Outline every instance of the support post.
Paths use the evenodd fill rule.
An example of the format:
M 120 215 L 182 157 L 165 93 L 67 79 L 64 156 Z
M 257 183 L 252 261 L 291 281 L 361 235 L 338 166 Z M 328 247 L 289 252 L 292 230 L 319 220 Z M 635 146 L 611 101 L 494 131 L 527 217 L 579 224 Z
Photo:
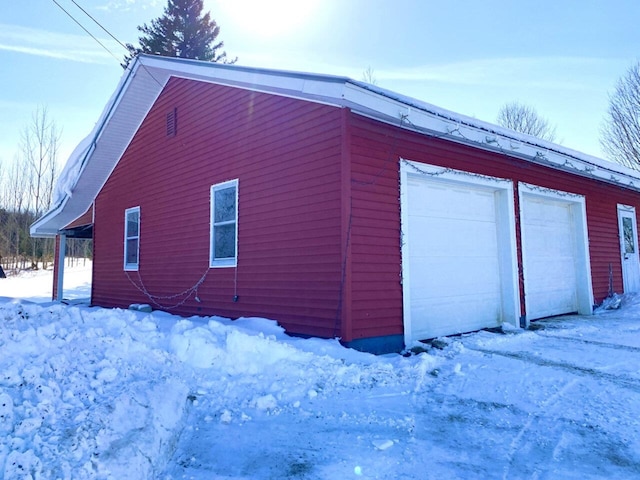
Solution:
M 66 253 L 66 234 L 61 234 L 56 237 L 56 255 L 54 272 L 54 276 L 53 301 L 61 301 L 63 297 L 64 266 Z

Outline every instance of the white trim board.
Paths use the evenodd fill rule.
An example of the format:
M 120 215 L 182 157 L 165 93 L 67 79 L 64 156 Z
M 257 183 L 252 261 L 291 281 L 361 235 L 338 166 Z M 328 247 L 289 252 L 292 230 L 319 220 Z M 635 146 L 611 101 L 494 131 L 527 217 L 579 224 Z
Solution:
M 490 177 L 452 169 L 439 167 L 400 159 L 400 196 L 401 210 L 403 307 L 404 313 L 403 321 L 405 342 L 407 346 L 420 340 L 412 314 L 411 284 L 412 280 L 411 263 L 411 251 L 412 247 L 409 243 L 411 224 L 409 220 L 409 182 L 418 179 L 439 185 L 464 186 L 494 193 L 496 212 L 496 237 L 498 244 L 498 264 L 501 300 L 499 324 L 508 323 L 515 327 L 519 327 L 520 307 L 516 244 L 514 200 L 514 191 L 512 181 L 495 177 Z M 443 335 L 462 333 L 454 329 L 449 332 L 439 333 Z
M 573 249 L 576 287 L 576 307 L 579 314 L 588 315 L 592 313 L 594 299 L 593 295 L 589 248 L 585 196 L 577 194 L 541 187 L 520 182 L 518 188 L 520 211 L 520 225 L 525 302 L 526 324 L 531 320 L 549 315 L 544 314 L 532 316 L 532 312 L 540 311 L 539 307 L 533 303 L 528 293 L 531 289 L 531 279 L 534 269 L 528 258 L 528 249 L 534 242 L 524 225 L 524 210 L 527 199 L 537 198 L 543 201 L 554 202 L 559 205 L 565 205 L 569 208 L 569 212 L 572 231 L 571 248 Z M 569 313 L 571 312 L 559 312 L 556 314 Z

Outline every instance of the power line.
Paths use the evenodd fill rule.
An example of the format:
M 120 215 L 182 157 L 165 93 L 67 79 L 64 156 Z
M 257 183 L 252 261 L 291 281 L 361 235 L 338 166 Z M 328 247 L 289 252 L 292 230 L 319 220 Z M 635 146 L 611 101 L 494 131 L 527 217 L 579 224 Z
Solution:
M 117 38 L 99 22 L 82 7 L 74 0 L 71 0 L 73 4 L 77 7 L 97 25 L 114 40 L 127 51 L 129 51 L 129 49 Z
M 52 0 L 54 4 L 55 4 L 66 14 L 79 26 L 92 38 L 106 51 L 115 59 L 119 62 L 121 61 L 102 43 L 77 20 L 66 10 L 59 4 L 57 0 Z
M 90 32 L 70 13 L 61 6 L 56 0 L 52 0 L 55 4 L 73 20 L 77 24 L 92 38 L 100 45 L 115 59 L 120 63 L 120 60 L 103 44 Z M 129 53 L 129 48 L 125 45 L 112 34 L 99 22 L 74 0 L 70 1 L 95 23 Z M 141 64 L 142 67 L 157 84 L 161 87 L 163 87 L 163 85 L 144 64 Z M 126 66 L 125 69 L 130 68 Z

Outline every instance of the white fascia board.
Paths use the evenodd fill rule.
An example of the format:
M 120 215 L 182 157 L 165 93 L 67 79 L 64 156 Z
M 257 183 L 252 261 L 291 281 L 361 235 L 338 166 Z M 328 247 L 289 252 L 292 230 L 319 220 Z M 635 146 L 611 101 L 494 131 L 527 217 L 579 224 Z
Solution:
M 410 104 L 400 99 L 387 97 L 382 93 L 362 87 L 354 83 L 348 83 L 345 89 L 345 100 L 365 108 L 361 111 L 354 109 L 355 113 L 378 119 L 402 128 L 518 158 L 539 164 L 635 190 L 640 192 L 640 172 L 618 164 L 613 163 L 526 135 L 427 105 Z
M 155 69 L 158 64 L 158 70 L 164 70 L 169 76 L 194 80 L 266 93 L 335 106 L 342 106 L 343 102 L 346 78 L 338 77 L 314 75 L 294 72 L 266 70 L 215 64 L 210 62 L 194 61 L 185 61 L 177 63 L 171 59 L 160 59 L 156 57 L 143 56 L 142 60 L 144 64 Z
M 75 161 L 79 162 L 78 174 L 68 183 L 55 207 L 32 225 L 31 233 L 35 236 L 43 235 L 51 236 L 87 210 L 117 164 L 132 138 L 171 76 L 182 77 L 254 90 L 336 106 L 349 107 L 356 113 L 403 128 L 523 159 L 640 191 L 640 173 L 633 170 L 592 157 L 525 135 L 520 134 L 369 85 L 341 77 L 262 69 L 140 54 L 131 64 L 105 108 L 91 134 L 91 148 Z
M 338 95 L 333 94 L 329 95 L 325 84 L 318 88 L 314 85 L 311 89 L 308 85 L 300 90 L 294 90 L 281 86 L 259 85 L 254 83 L 236 82 L 230 82 L 223 79 L 211 77 L 195 77 L 178 72 L 172 72 L 171 77 L 198 81 L 218 85 L 247 90 L 253 92 L 261 93 L 288 98 L 334 107 L 345 107 L 344 102 L 340 100 L 342 98 L 343 86 L 331 86 L 330 89 Z M 314 90 L 317 93 L 309 93 Z
M 169 72 L 142 66 L 138 70 L 125 91 L 118 99 L 118 103 L 101 131 L 94 158 L 95 181 L 92 185 L 93 194 L 90 201 L 93 201 L 108 179 L 136 133 L 161 93 L 170 77 Z
M 30 226 L 30 236 L 34 238 L 46 238 L 55 237 L 59 229 L 54 227 L 53 228 L 49 226 L 51 220 L 57 216 L 63 209 L 69 197 L 65 196 L 61 201 L 47 212 Z
M 110 100 L 106 105 L 99 119 L 91 133 L 82 143 L 88 143 L 87 149 L 77 147 L 65 166 L 63 173 L 68 172 L 67 177 L 63 177 L 64 185 L 57 185 L 59 197 L 54 207 L 31 226 L 30 235 L 36 237 L 54 237 L 60 230 L 86 212 L 105 183 L 145 117 L 166 83 L 169 76 L 165 71 L 157 71 L 142 65 L 137 59 L 123 76 Z
M 300 98 L 304 98 L 308 95 L 317 95 L 335 99 L 342 98 L 344 86 L 348 79 L 344 77 L 310 74 L 298 72 L 262 69 L 193 60 L 187 60 L 145 55 L 141 55 L 139 58 L 143 65 L 171 72 L 172 76 L 196 79 L 232 86 L 237 86 L 241 85 L 247 88 L 270 92 L 274 90 L 281 90 L 300 93 Z

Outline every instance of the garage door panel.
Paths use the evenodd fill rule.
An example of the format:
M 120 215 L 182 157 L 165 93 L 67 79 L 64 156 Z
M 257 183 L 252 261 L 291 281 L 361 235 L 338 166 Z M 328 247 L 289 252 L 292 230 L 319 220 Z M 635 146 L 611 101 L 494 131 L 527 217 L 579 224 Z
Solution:
M 576 276 L 575 273 L 574 257 L 545 256 L 547 255 L 529 259 L 527 266 L 527 274 L 529 279 L 534 281 L 530 287 L 534 287 L 537 285 L 543 285 L 548 283 L 552 285 L 575 285 Z
M 534 292 L 530 292 L 528 300 L 531 304 L 536 305 L 535 315 L 539 315 L 535 318 L 541 318 L 556 315 L 560 312 L 568 313 L 576 311 L 575 305 L 577 301 L 575 289 L 570 288 L 568 289 L 553 289 L 541 290 Z
M 554 204 L 547 200 L 541 199 L 530 199 L 528 202 L 528 222 L 532 225 L 548 225 L 549 223 L 570 225 L 569 217 L 566 215 L 570 204 L 558 202 Z
M 445 335 L 450 335 L 454 332 L 461 332 L 477 330 L 477 317 L 481 316 L 484 320 L 482 329 L 498 326 L 501 321 L 501 310 L 493 294 L 468 296 L 458 295 L 433 299 L 418 299 L 412 302 L 412 320 L 415 326 L 414 331 L 416 338 L 425 339 Z M 441 320 L 435 323 L 433 319 Z
M 412 255 L 419 256 L 427 255 L 438 256 L 453 256 L 460 255 L 473 256 L 480 255 L 488 250 L 497 251 L 496 222 L 483 222 L 472 220 L 448 219 L 428 217 L 412 217 L 410 240 L 412 248 Z
M 458 292 L 467 295 L 474 293 L 483 294 L 489 292 L 495 293 L 500 291 L 500 282 L 495 273 L 495 265 L 496 261 L 495 257 L 473 258 L 453 258 L 432 257 L 428 258 L 416 258 L 412 259 L 411 269 L 416 269 L 420 272 L 433 272 L 433 274 L 421 274 L 412 276 L 411 289 L 411 298 L 422 297 L 437 297 Z M 470 276 L 469 271 L 477 272 Z M 448 272 L 442 275 L 441 272 Z
M 572 202 L 554 199 L 542 198 L 525 194 L 521 202 L 522 213 L 523 255 L 526 311 L 529 319 L 574 312 L 578 309 L 577 296 L 578 282 L 576 268 L 577 257 L 575 237 L 575 226 L 571 209 Z
M 572 229 L 568 226 L 565 228 L 559 228 L 562 226 L 549 224 L 544 226 L 527 226 L 527 235 L 529 238 L 528 252 L 534 256 L 574 256 L 573 239 Z
M 501 322 L 502 303 L 497 225 L 496 196 L 495 189 L 428 180 L 414 179 L 408 183 L 408 232 L 410 285 L 408 286 L 412 335 L 417 338 L 430 338 L 495 326 Z
M 452 187 L 448 184 L 438 185 L 434 183 L 427 189 L 415 181 L 411 186 L 415 187 L 410 190 L 409 201 L 414 207 L 409 214 L 416 216 L 453 219 L 473 219 L 495 221 L 495 204 L 493 192 L 489 192 L 471 187 Z

